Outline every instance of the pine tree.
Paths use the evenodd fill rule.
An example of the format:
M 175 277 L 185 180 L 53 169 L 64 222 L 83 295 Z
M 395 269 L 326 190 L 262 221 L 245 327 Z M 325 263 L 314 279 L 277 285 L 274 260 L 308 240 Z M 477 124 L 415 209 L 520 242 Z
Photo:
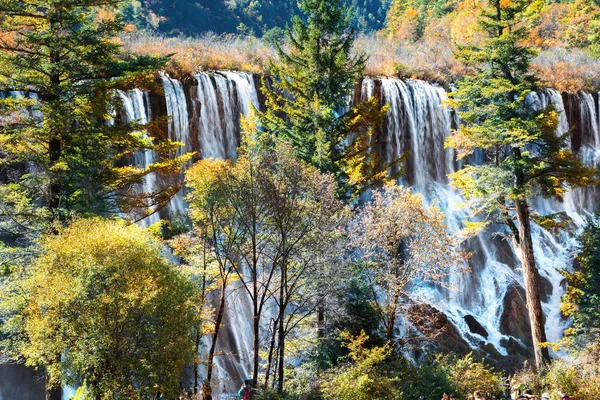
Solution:
M 539 291 L 539 276 L 533 251 L 531 223 L 537 221 L 542 227 L 552 223 L 552 216 L 538 216 L 529 206 L 530 200 L 537 195 L 560 198 L 568 188 L 583 187 L 593 182 L 594 170 L 585 167 L 580 159 L 566 147 L 567 135 L 557 135 L 557 113 L 551 106 L 539 110 L 532 104 L 531 94 L 539 89 L 539 82 L 531 70 L 530 64 L 535 52 L 525 44 L 528 26 L 527 15 L 528 3 L 522 0 L 500 1 L 494 0 L 484 9 L 479 21 L 486 38 L 478 45 L 459 47 L 457 55 L 466 64 L 475 69 L 475 74 L 462 80 L 453 95 L 453 106 L 459 110 L 463 125 L 450 138 L 447 144 L 458 151 L 459 158 L 464 158 L 480 148 L 484 156 L 483 163 L 472 163 L 451 176 L 454 185 L 461 189 L 477 213 L 500 218 L 487 220 L 506 224 L 515 250 L 521 260 L 537 368 L 549 359 L 548 350 L 539 344 L 546 342 L 544 320 Z
M 564 315 L 573 318 L 574 326 L 565 333 L 569 339 L 575 339 L 585 345 L 600 338 L 600 217 L 597 213 L 593 218 L 589 219 L 583 231 L 579 237 L 579 250 L 576 258 L 579 262 L 579 268 L 574 272 L 562 271 L 568 283 L 566 292 L 562 299 L 561 308 Z
M 170 160 L 167 155 L 179 145 L 165 140 L 152 140 L 161 133 L 161 121 L 145 125 L 138 123 L 110 123 L 118 102 L 117 89 L 126 90 L 138 87 L 153 89 L 155 72 L 164 65 L 164 59 L 148 57 L 120 59 L 120 46 L 116 37 L 124 27 L 115 11 L 120 2 L 113 0 L 28 0 L 22 1 L 0 0 L 0 12 L 3 16 L 0 25 L 0 91 L 23 91 L 31 94 L 24 97 L 7 97 L 0 100 L 0 113 L 3 119 L 3 128 L 0 134 L 0 166 L 5 174 L 5 184 L 1 186 L 2 195 L 0 217 L 3 228 L 15 233 L 24 233 L 19 229 L 43 221 L 64 220 L 69 214 L 105 214 L 162 204 L 176 191 L 175 187 L 158 193 L 132 194 L 131 185 L 141 182 L 144 175 L 152 171 L 174 176 L 189 156 Z M 155 150 L 164 160 L 144 170 L 130 166 L 129 159 L 134 151 Z
M 164 65 L 164 59 L 150 57 L 126 58 L 121 56 L 118 35 L 124 28 L 114 11 L 120 2 L 116 0 L 0 0 L 0 92 L 5 95 L 0 97 L 0 259 L 4 272 L 17 276 L 18 264 L 32 255 L 28 248 L 42 230 L 57 231 L 56 224 L 65 222 L 74 215 L 101 215 L 138 210 L 145 214 L 165 203 L 178 189 L 177 185 L 158 189 L 152 193 L 142 193 L 134 187 L 150 172 L 176 178 L 190 155 L 174 158 L 167 156 L 180 145 L 166 140 L 156 140 L 162 133 L 163 121 L 158 120 L 149 124 L 112 122 L 118 102 L 117 90 L 128 90 L 136 87 L 153 89 L 156 70 Z M 154 150 L 162 160 L 144 169 L 131 166 L 133 152 Z M 47 398 L 60 398 L 60 383 L 47 376 Z M 10 311 L 2 309 L 1 314 L 4 333 L 6 318 L 10 318 Z M 23 91 L 27 96 L 6 96 L 9 91 Z M 13 348 L 2 348 L 4 354 L 13 354 Z M 56 353 L 54 362 L 59 362 L 62 354 Z
M 354 53 L 353 47 L 356 34 L 350 27 L 352 11 L 340 0 L 304 0 L 299 3 L 300 10 L 304 13 L 304 19 L 297 15 L 293 17 L 291 26 L 287 31 L 290 50 L 286 52 L 275 42 L 280 61 L 269 63 L 269 71 L 273 81 L 265 83 L 263 91 L 266 97 L 267 111 L 260 118 L 262 128 L 283 138 L 292 143 L 301 159 L 314 165 L 322 171 L 335 173 L 341 185 L 341 194 L 356 193 L 385 179 L 387 167 L 380 156 L 370 149 L 371 137 L 382 122 L 387 109 L 380 106 L 374 98 L 347 108 L 353 96 L 355 86 L 363 76 L 366 60 L 364 55 Z

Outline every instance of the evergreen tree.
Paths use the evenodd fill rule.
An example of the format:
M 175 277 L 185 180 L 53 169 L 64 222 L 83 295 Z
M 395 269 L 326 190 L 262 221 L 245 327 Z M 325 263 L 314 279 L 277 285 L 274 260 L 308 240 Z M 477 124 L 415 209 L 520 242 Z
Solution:
M 351 11 L 341 0 L 303 0 L 298 4 L 306 19 L 297 15 L 293 17 L 291 26 L 287 31 L 290 47 L 288 53 L 278 44 L 274 42 L 279 56 L 279 62 L 270 62 L 269 69 L 273 81 L 263 85 L 268 110 L 260 117 L 262 128 L 291 142 L 300 158 L 316 166 L 322 171 L 335 173 L 341 185 L 342 194 L 347 195 L 351 188 L 356 193 L 373 184 L 380 183 L 386 176 L 386 166 L 378 155 L 370 149 L 371 138 L 377 127 L 381 124 L 387 108 L 381 108 L 375 98 L 348 107 L 353 97 L 354 88 L 363 76 L 366 60 L 364 55 L 352 53 L 356 34 L 350 27 Z
M 126 124 L 114 117 L 119 98 L 117 90 L 128 90 L 135 87 L 153 89 L 156 70 L 164 64 L 164 60 L 150 57 L 121 58 L 118 36 L 124 28 L 114 11 L 120 2 L 116 0 L 0 0 L 0 99 L 0 242 L 0 258 L 4 273 L 18 276 L 19 266 L 32 255 L 28 248 L 40 232 L 49 228 L 56 232 L 56 222 L 66 222 L 71 215 L 101 214 L 138 211 L 145 215 L 165 203 L 180 188 L 167 185 L 179 175 L 182 165 L 189 159 L 189 155 L 170 159 L 168 155 L 180 145 L 161 138 L 163 123 L 159 120 L 149 124 L 134 123 Z M 141 193 L 136 186 L 150 172 L 174 178 L 165 180 L 166 186 L 151 193 Z M 162 160 L 144 169 L 131 166 L 133 152 L 154 150 Z M 60 383 L 49 379 L 57 390 L 48 385 L 48 398 L 60 398 Z M 11 317 L 10 310 L 3 310 L 1 323 L 5 332 L 7 318 Z M 22 91 L 26 96 L 5 95 L 11 91 Z M 59 361 L 61 352 L 54 356 Z
M 565 332 L 569 336 L 580 337 L 585 345 L 590 340 L 597 340 L 600 336 L 600 216 L 596 215 L 588 221 L 583 231 L 579 237 L 579 251 L 576 258 L 579 262 L 579 268 L 573 273 L 563 272 L 568 282 L 566 293 L 563 297 L 561 307 L 564 315 L 573 318 L 574 323 L 573 328 Z
M 110 122 L 119 98 L 116 89 L 127 90 L 138 86 L 153 89 L 155 73 L 164 63 L 164 59 L 148 57 L 120 59 L 120 46 L 115 36 L 124 29 L 118 15 L 112 13 L 120 2 L 115 0 L 28 0 L 24 1 L 0 0 L 0 11 L 3 15 L 0 25 L 0 91 L 22 91 L 31 94 L 23 97 L 8 96 L 0 100 L 0 110 L 4 126 L 0 134 L 0 167 L 4 173 L 0 217 L 2 228 L 12 233 L 23 233 L 23 228 L 32 227 L 39 221 L 63 220 L 68 214 L 104 214 L 141 208 L 148 210 L 150 206 L 163 203 L 176 191 L 176 187 L 154 193 L 133 193 L 130 186 L 141 181 L 146 173 L 153 172 L 175 177 L 189 156 L 169 160 L 168 155 L 179 144 L 153 140 L 161 133 L 161 120 L 150 124 Z M 144 170 L 128 166 L 133 151 L 155 150 L 163 160 Z
M 521 260 L 537 367 L 549 359 L 548 350 L 539 344 L 546 340 L 539 290 L 539 277 L 532 243 L 531 224 L 534 220 L 544 227 L 552 222 L 551 216 L 539 216 L 529 208 L 530 199 L 538 195 L 560 198 L 568 188 L 582 187 L 593 182 L 594 170 L 587 168 L 566 146 L 567 135 L 557 135 L 557 112 L 550 106 L 541 110 L 532 105 L 531 94 L 539 89 L 538 80 L 531 71 L 530 64 L 535 51 L 525 45 L 528 29 L 527 13 L 528 3 L 522 0 L 500 1 L 494 0 L 484 9 L 479 21 L 486 38 L 479 45 L 459 47 L 457 56 L 476 71 L 474 75 L 463 79 L 453 94 L 453 106 L 459 110 L 463 124 L 447 143 L 458 151 L 459 158 L 464 158 L 479 148 L 484 156 L 483 162 L 470 164 L 451 176 L 454 185 L 461 189 L 476 211 L 489 217 L 500 217 L 492 221 L 506 223 L 515 251 Z

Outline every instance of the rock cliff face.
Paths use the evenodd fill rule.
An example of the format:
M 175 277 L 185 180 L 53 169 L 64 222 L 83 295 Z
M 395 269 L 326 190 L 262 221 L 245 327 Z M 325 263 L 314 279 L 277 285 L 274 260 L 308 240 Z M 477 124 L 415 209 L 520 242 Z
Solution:
M 470 261 L 471 273 L 453 277 L 448 283 L 453 289 L 434 287 L 419 288 L 429 305 L 415 308 L 430 320 L 412 321 L 413 325 L 424 330 L 441 330 L 438 347 L 462 354 L 473 348 L 501 367 L 519 367 L 523 360 L 531 358 L 531 342 L 519 261 L 509 242 L 503 238 L 504 227 L 495 226 L 469 241 L 465 246 L 474 254 Z M 459 230 L 463 220 L 470 218 L 469 210 L 459 207 L 462 197 L 448 185 L 447 175 L 461 167 L 452 149 L 444 148 L 445 139 L 460 123 L 454 112 L 443 105 L 447 95 L 443 88 L 426 82 L 383 78 L 365 78 L 356 88 L 354 102 L 373 97 L 390 107 L 384 126 L 377 133 L 373 144 L 390 161 L 408 152 L 405 174 L 398 183 L 410 186 L 428 202 L 436 201 L 447 215 L 447 224 L 450 230 Z M 178 81 L 164 74 L 160 78 L 164 88 L 164 96 L 129 93 L 121 93 L 125 106 L 120 118 L 131 119 L 141 116 L 151 119 L 169 114 L 171 121 L 164 134 L 185 144 L 181 151 L 194 151 L 196 159 L 211 157 L 231 158 L 236 156 L 236 149 L 240 141 L 240 114 L 246 114 L 251 103 L 257 108 L 264 107 L 259 88 L 260 80 L 251 74 L 226 71 L 197 74 Z M 598 95 L 584 92 L 569 94 L 548 89 L 531 96 L 538 108 L 552 104 L 560 115 L 558 133 L 570 133 L 571 147 L 590 164 L 597 165 L 600 155 L 599 106 Z M 547 334 L 550 341 L 557 341 L 568 322 L 561 318 L 558 307 L 563 290 L 562 277 L 556 269 L 571 268 L 574 232 L 549 233 L 534 226 L 533 230 L 535 254 L 540 270 Z M 236 379 L 247 374 L 250 366 L 246 347 L 251 341 L 251 320 L 245 296 L 241 293 L 229 307 L 220 344 L 222 356 L 216 357 L 223 380 Z M 569 192 L 562 203 L 552 199 L 537 199 L 531 204 L 539 213 L 560 213 L 571 220 L 575 230 L 583 225 L 586 214 L 594 209 L 600 197 L 596 188 Z M 176 218 L 185 212 L 184 189 L 169 205 L 144 222 L 149 224 L 160 218 Z M 135 156 L 135 162 L 142 166 L 152 160 L 153 154 Z M 153 177 L 143 183 L 150 186 L 160 184 L 159 177 Z

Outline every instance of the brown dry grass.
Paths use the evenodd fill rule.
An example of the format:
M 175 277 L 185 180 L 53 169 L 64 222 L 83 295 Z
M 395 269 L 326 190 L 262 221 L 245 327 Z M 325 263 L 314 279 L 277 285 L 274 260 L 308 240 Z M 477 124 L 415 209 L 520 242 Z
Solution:
M 169 71 L 176 76 L 207 70 L 241 70 L 260 74 L 267 73 L 267 61 L 277 57 L 274 49 L 258 39 L 250 37 L 206 35 L 200 38 L 169 38 L 140 33 L 134 33 L 123 38 L 125 51 L 133 54 L 148 55 L 166 55 L 173 54 L 168 66 Z M 361 35 L 356 42 L 356 50 L 369 56 L 366 71 L 366 75 L 420 79 L 445 85 L 456 81 L 470 71 L 454 57 L 454 47 L 446 40 L 425 40 L 415 43 L 402 43 L 379 36 L 369 35 Z M 534 66 L 545 85 L 567 92 L 582 90 L 600 91 L 600 60 L 593 58 L 583 50 L 554 47 L 542 51 L 534 61 Z
M 579 90 L 600 91 L 600 59 L 590 57 L 590 55 L 584 51 L 579 49 L 567 49 L 560 47 L 547 49 L 542 51 L 534 61 L 534 68 L 538 69 L 539 75 L 547 86 L 552 87 L 560 91 L 569 92 L 575 92 Z
M 169 72 L 175 75 L 188 74 L 199 71 L 212 70 L 239 70 L 256 73 L 264 73 L 268 59 L 275 57 L 274 49 L 266 45 L 258 39 L 241 37 L 232 35 L 228 36 L 218 36 L 209 34 L 197 39 L 176 37 L 172 38 L 151 35 L 143 33 L 137 33 L 123 37 L 124 51 L 133 54 L 163 56 L 172 55 L 168 65 Z

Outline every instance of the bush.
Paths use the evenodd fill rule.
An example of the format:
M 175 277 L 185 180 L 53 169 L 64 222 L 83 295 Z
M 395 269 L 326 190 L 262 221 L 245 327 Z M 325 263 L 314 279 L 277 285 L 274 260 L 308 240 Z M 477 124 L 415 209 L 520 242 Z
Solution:
M 531 388 L 536 393 L 549 392 L 553 395 L 553 400 L 558 400 L 558 391 L 565 391 L 571 398 L 579 400 L 598 400 L 600 397 L 600 341 L 589 346 L 579 353 L 560 359 L 554 360 L 541 375 L 537 373 L 531 368 L 525 368 L 514 376 L 512 380 L 516 386 Z
M 504 388 L 503 383 L 504 380 L 501 374 L 488 367 L 482 363 L 474 360 L 472 353 L 464 357 L 457 360 L 454 356 L 447 356 L 439 360 L 446 366 L 448 373 L 448 377 L 451 382 L 456 388 L 457 392 L 465 396 L 467 396 L 477 390 L 494 394 L 502 394 Z
M 349 363 L 337 369 L 331 370 L 322 385 L 322 390 L 324 399 L 341 400 L 359 400 L 396 399 L 401 396 L 397 389 L 397 378 L 390 376 L 387 369 L 381 368 L 384 362 L 391 352 L 390 346 L 374 347 L 368 350 L 364 345 L 369 338 L 363 333 L 355 338 L 345 334 L 344 338 L 347 342 L 347 346 L 350 350 Z

